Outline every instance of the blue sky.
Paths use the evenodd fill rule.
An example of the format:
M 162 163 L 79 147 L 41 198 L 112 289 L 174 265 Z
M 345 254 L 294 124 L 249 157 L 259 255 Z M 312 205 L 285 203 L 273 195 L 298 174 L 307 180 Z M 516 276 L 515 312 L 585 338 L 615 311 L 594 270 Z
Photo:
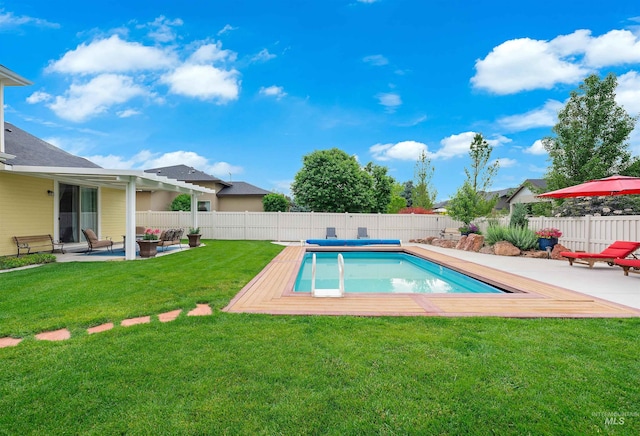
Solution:
M 475 131 L 483 134 L 494 146 L 492 157 L 501 161 L 492 189 L 515 187 L 527 178 L 541 178 L 549 164 L 539 139 L 551 134 L 557 112 L 587 74 L 618 74 L 618 100 L 632 116 L 640 113 L 640 4 L 632 1 L 583 1 L 491 2 L 406 0 L 208 1 L 147 1 L 107 2 L 26 0 L 12 2 L 0 1 L 0 64 L 35 83 L 31 86 L 5 89 L 5 120 L 65 150 L 112 169 L 143 169 L 179 164 L 187 164 L 225 180 L 241 180 L 285 194 L 306 153 L 336 147 L 356 156 L 363 166 L 370 161 L 387 167 L 397 181 L 413 180 L 416 157 L 425 149 L 435 168 L 433 180 L 440 201 L 452 196 L 464 180 L 464 167 L 469 165 L 468 148 Z M 631 152 L 640 156 L 640 124 L 630 139 Z

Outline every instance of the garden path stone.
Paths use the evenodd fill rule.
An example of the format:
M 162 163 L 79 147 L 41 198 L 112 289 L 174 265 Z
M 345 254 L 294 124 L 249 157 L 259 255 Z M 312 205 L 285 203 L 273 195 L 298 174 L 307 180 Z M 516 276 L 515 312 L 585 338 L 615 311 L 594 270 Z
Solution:
M 60 341 L 69 339 L 72 336 L 69 330 L 65 328 L 58 330 L 40 333 L 35 336 L 37 340 L 56 341 Z
M 211 307 L 207 304 L 197 304 L 197 307 L 189 312 L 188 311 L 188 316 L 204 316 L 211 315 L 212 311 Z
M 169 322 L 174 320 L 179 316 L 182 311 L 183 310 L 180 309 L 176 310 L 160 314 L 158 316 L 160 322 Z
M 19 345 L 18 344 L 23 340 L 21 338 L 3 337 L 5 338 L 0 338 L 0 348 L 2 348 Z
M 143 317 L 138 317 L 134 318 L 126 319 L 121 322 L 121 325 L 125 327 L 140 324 L 150 323 L 150 316 L 141 316 Z
M 103 332 L 114 328 L 114 324 L 112 323 L 106 323 L 104 324 L 92 327 L 87 329 L 88 334 L 91 334 Z

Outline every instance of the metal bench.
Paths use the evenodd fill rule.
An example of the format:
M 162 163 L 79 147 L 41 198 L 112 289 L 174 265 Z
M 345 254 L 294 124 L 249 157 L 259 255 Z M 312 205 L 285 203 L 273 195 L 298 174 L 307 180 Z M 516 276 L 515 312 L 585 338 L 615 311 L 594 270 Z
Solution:
M 54 243 L 52 236 L 49 234 L 44 235 L 18 236 L 13 237 L 18 249 L 17 257 L 19 257 L 22 251 L 26 250 L 26 254 L 31 254 L 32 252 L 49 251 L 53 253 L 57 245 L 59 246 L 61 251 L 64 253 L 62 249 L 62 244 Z

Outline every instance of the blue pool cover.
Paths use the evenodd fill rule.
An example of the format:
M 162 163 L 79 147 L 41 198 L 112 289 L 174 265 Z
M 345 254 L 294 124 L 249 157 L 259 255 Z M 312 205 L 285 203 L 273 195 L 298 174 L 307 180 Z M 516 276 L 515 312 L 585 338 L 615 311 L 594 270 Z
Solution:
M 401 245 L 401 241 L 397 239 L 310 239 L 306 240 L 307 244 L 323 246 L 354 246 L 377 245 Z

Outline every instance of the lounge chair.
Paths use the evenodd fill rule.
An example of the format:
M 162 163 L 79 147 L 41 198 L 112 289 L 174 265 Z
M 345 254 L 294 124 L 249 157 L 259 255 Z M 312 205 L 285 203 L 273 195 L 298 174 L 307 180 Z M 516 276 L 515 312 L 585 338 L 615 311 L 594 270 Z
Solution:
M 366 227 L 358 227 L 357 234 L 357 239 L 368 239 L 369 237 L 368 232 Z
M 162 232 L 159 238 L 158 247 L 162 247 L 162 251 L 164 251 L 166 247 L 173 245 L 178 245 L 181 250 L 181 240 L 184 230 L 182 229 L 171 229 L 163 231 Z
M 86 228 L 88 229 L 81 229 L 83 233 L 88 244 L 88 249 L 86 253 L 89 254 L 94 250 L 100 248 L 107 248 L 107 252 L 108 251 L 112 252 L 113 242 L 110 238 L 108 238 L 100 241 L 95 233 L 92 229 Z
M 595 262 L 607 262 L 611 267 L 616 259 L 624 259 L 640 248 L 640 242 L 624 241 L 616 241 L 600 253 L 572 252 L 560 252 L 560 255 L 568 259 L 571 266 L 575 262 L 585 264 L 592 268 Z
M 327 227 L 326 230 L 326 239 L 337 239 L 337 236 L 335 227 Z
M 615 259 L 614 262 L 617 265 L 622 267 L 624 271 L 624 275 L 627 276 L 629 275 L 629 272 L 640 274 L 640 259 Z

